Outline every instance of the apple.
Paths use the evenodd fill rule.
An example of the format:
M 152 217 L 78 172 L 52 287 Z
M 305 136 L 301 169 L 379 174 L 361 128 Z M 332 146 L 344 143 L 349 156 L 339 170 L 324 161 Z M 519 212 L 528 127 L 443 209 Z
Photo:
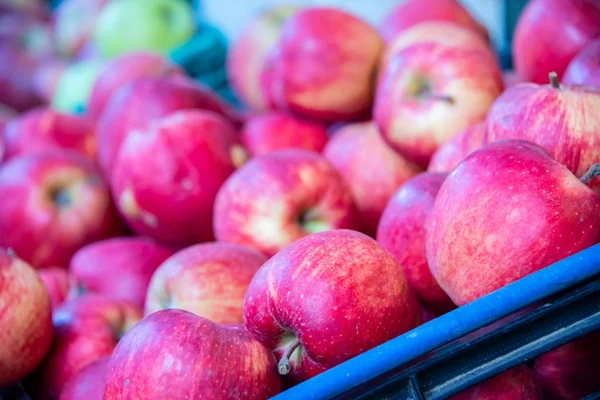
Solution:
M 361 123 L 349 124 L 337 131 L 327 145 L 323 153 L 325 158 L 337 169 L 347 182 L 360 215 L 361 231 L 371 236 L 375 235 L 380 218 L 388 202 L 398 187 L 414 176 L 422 172 L 421 168 L 411 163 L 391 149 L 383 140 L 375 124 L 371 121 Z
M 522 140 L 506 140 L 488 144 L 471 154 L 452 171 L 440 188 L 430 216 L 426 239 L 427 259 L 432 272 L 441 287 L 457 305 L 462 306 L 521 278 L 593 245 L 600 240 L 600 199 L 586 184 L 599 172 L 597 166 L 579 181 L 569 170 L 556 161 L 541 146 Z
M 232 111 L 220 98 L 208 89 L 188 78 L 171 76 L 165 77 L 141 78 L 122 88 L 114 95 L 98 122 L 96 135 L 98 142 L 98 153 L 99 163 L 106 177 L 110 177 L 114 165 L 120 148 L 123 141 L 130 132 L 147 129 L 152 121 L 166 116 L 176 111 L 190 109 L 203 109 L 216 112 L 224 116 L 237 125 L 240 121 L 239 116 Z
M 69 379 L 61 393 L 60 400 L 103 400 L 104 382 L 107 372 L 107 368 L 110 357 L 109 356 L 99 359 L 89 364 L 76 373 L 73 377 Z
M 62 75 L 68 68 L 71 62 L 60 58 L 50 58 L 39 63 L 36 67 L 32 77 L 33 81 L 33 85 L 36 93 L 45 103 L 50 103 L 55 93 Z
M 237 244 L 212 242 L 194 245 L 178 252 L 157 268 L 149 286 L 145 306 L 145 316 L 163 309 L 173 308 L 186 310 L 219 324 L 239 324 L 243 323 L 242 306 L 247 288 L 255 273 L 268 260 L 265 256 L 255 250 Z
M 503 79 L 497 58 L 491 49 L 476 45 L 452 45 L 433 40 L 414 43 L 398 50 L 384 67 L 378 86 L 374 108 L 374 118 L 383 136 L 392 148 L 407 158 L 423 167 L 427 167 L 431 157 L 439 147 L 471 125 L 484 119 L 490 107 L 503 90 Z
M 483 121 L 474 124 L 468 127 L 462 132 L 451 139 L 439 148 L 433 155 L 427 169 L 430 172 L 450 172 L 465 158 L 471 153 L 481 147 L 485 144 L 485 122 Z
M 94 36 L 94 41 L 105 57 L 111 58 L 131 51 L 151 51 L 165 54 L 185 43 L 196 33 L 196 24 L 193 10 L 189 2 L 182 0 L 146 0 L 142 2 L 138 0 L 120 0 L 110 2 L 101 10 L 97 19 Z
M 571 60 L 589 43 L 600 36 L 600 2 L 596 0 L 532 0 L 527 5 L 520 16 L 515 29 L 513 44 L 513 58 L 516 69 L 524 80 L 540 84 L 546 83 L 549 72 L 556 72 L 560 79 Z
M 43 19 L 48 17 L 48 4 L 43 0 L 2 0 L 2 7 L 10 7 L 21 13 Z
M 577 400 L 585 397 L 600 390 L 600 382 L 597 378 L 597 367 L 600 354 L 600 332 L 596 331 L 550 351 L 536 358 L 533 365 L 538 380 L 547 393 L 549 398 L 569 400 Z
M 62 72 L 57 83 L 51 102 L 52 107 L 59 111 L 72 114 L 85 114 L 87 110 L 89 101 L 94 83 L 106 64 L 105 60 L 95 59 L 90 59 L 75 62 Z
M 372 104 L 375 87 L 375 77 L 383 47 L 383 43 L 376 30 L 363 21 L 343 11 L 331 8 L 309 8 L 298 12 L 289 18 L 282 29 L 281 37 L 277 45 L 271 52 L 263 68 L 261 83 L 269 101 L 276 109 L 289 111 L 302 117 L 329 122 L 356 119 L 369 112 Z
M 91 162 L 78 154 L 70 153 L 41 153 L 21 156 L 0 165 L 0 246 L 10 247 L 22 258 L 37 268 L 53 266 L 66 267 L 72 255 L 85 244 L 121 233 L 121 225 L 112 203 L 108 187 L 104 182 L 99 172 Z
M 214 205 L 214 232 L 218 241 L 236 243 L 256 249 L 270 257 L 289 244 L 309 234 L 326 230 L 346 228 L 351 229 L 359 227 L 357 211 L 349 188 L 341 175 L 330 163 L 317 153 L 299 149 L 290 149 L 278 151 L 253 158 L 234 173 L 223 185 L 219 191 Z
M 47 107 L 40 107 L 22 114 L 18 117 L 11 120 L 6 126 L 3 134 L 6 147 L 6 159 L 25 154 L 38 153 L 59 150 L 68 150 L 77 151 L 93 160 L 96 156 L 96 142 L 94 125 L 87 119 L 77 116 L 62 113 Z
M 422 0 L 410 0 L 402 2 L 390 12 L 379 29 L 386 42 L 390 42 L 401 33 L 410 28 L 419 24 L 432 21 L 439 22 L 449 22 L 471 30 L 479 36 L 489 42 L 489 35 L 486 28 L 480 23 L 456 0 L 429 0 L 426 2 Z
M 531 368 L 524 365 L 520 365 L 471 387 L 456 395 L 451 397 L 450 400 L 502 400 L 506 399 L 515 400 L 542 400 L 544 397 L 541 389 Z
M 226 68 L 229 80 L 232 87 L 241 100 L 251 108 L 257 111 L 265 111 L 269 108 L 260 84 L 260 74 L 268 54 L 275 46 L 280 36 L 282 27 L 289 17 L 299 11 L 300 7 L 289 5 L 275 5 L 263 12 L 251 21 L 241 32 L 238 39 L 233 44 L 228 53 Z
M 77 282 L 74 276 L 69 273 L 66 269 L 58 267 L 45 267 L 47 268 L 42 268 L 37 271 L 48 292 L 51 303 L 52 309 L 56 309 L 61 304 L 77 289 Z
M 23 378 L 35 369 L 45 356 L 52 343 L 52 329 L 50 300 L 46 289 L 33 268 L 10 252 L 0 248 L 0 310 L 0 319 L 2 346 L 0 346 L 0 387 L 13 383 Z
M 507 89 L 520 83 L 524 83 L 526 82 L 519 74 L 516 70 L 505 70 L 504 69 L 503 74 L 505 89 Z
M 405 182 L 393 196 L 385 208 L 377 229 L 377 241 L 395 257 L 404 270 L 410 287 L 415 293 L 422 304 L 439 313 L 444 313 L 456 307 L 432 275 L 427 259 L 425 240 L 427 231 L 427 223 L 432 211 L 436 197 L 447 175 L 442 173 L 423 173 Z
M 564 83 L 570 85 L 585 85 L 594 86 L 600 89 L 600 34 L 599 38 L 589 43 L 572 59 L 567 68 L 564 75 Z
M 99 296 L 87 295 L 64 303 L 53 312 L 54 338 L 53 346 L 44 361 L 26 383 L 35 399 L 58 399 L 65 385 L 76 373 L 89 364 L 101 358 L 110 356 L 120 338 L 128 330 L 141 318 L 140 310 L 128 303 Z
M 299 148 L 317 152 L 321 152 L 328 140 L 327 128 L 323 125 L 315 122 L 299 119 L 287 114 L 276 112 L 270 112 L 249 117 L 244 126 L 241 139 L 244 146 L 252 155 L 256 156 L 283 149 L 294 148 Z
M 486 120 L 486 143 L 504 139 L 521 139 L 533 142 L 543 147 L 560 163 L 564 165 L 578 177 L 583 176 L 593 164 L 599 161 L 597 149 L 600 144 L 600 88 L 569 86 L 564 86 L 560 84 L 555 74 L 550 74 L 552 83 L 544 85 L 530 84 L 520 84 L 509 89 L 500 96 L 490 110 Z M 600 193 L 600 182 L 594 181 L 591 187 Z
M 174 253 L 173 249 L 159 244 L 148 238 L 140 237 L 118 237 L 95 242 L 81 248 L 71 259 L 69 269 L 72 275 L 77 279 L 79 292 L 97 294 L 114 299 L 127 301 L 143 310 L 148 286 L 151 278 L 157 268 Z
M 23 111 L 42 104 L 42 100 L 38 95 L 35 90 L 32 78 L 37 64 L 36 60 L 12 43 L 0 40 L 0 71 L 0 103 L 19 111 Z
M 103 7 L 111 1 L 109 0 L 63 0 L 58 6 L 55 12 L 55 39 L 57 43 L 58 50 L 65 56 L 74 57 L 92 40 L 94 31 L 99 14 Z
M 214 202 L 219 188 L 244 159 L 244 150 L 238 142 L 236 133 L 232 125 L 216 113 L 200 110 L 185 110 L 156 121 L 146 129 L 130 133 L 121 147 L 112 175 L 111 185 L 115 202 L 121 214 L 129 226 L 137 233 L 165 243 L 183 246 L 214 239 L 212 227 Z
M 417 326 L 419 321 L 419 308 L 416 298 L 409 288 L 405 274 L 396 260 L 373 239 L 361 233 L 348 230 L 335 230 L 310 235 L 296 241 L 275 255 L 259 269 L 249 286 L 244 303 L 244 319 L 246 328 L 268 348 L 274 352 L 279 360 L 279 371 L 289 383 L 301 382 L 391 339 Z
M 125 335 L 115 349 L 108 364 L 103 400 L 132 399 L 167 399 L 171 400 L 204 399 L 267 399 L 279 393 L 281 386 L 274 357 L 262 344 L 246 331 L 237 327 L 224 327 L 184 310 L 169 309 L 154 313 L 144 318 Z
M 148 52 L 136 52 L 125 54 L 116 58 L 107 64 L 105 68 L 101 71 L 93 87 L 89 103 L 88 114 L 92 119 L 97 120 L 108 105 L 111 99 L 120 88 L 137 79 L 144 77 L 157 77 L 175 75 L 184 75 L 185 73 L 180 67 L 174 64 L 166 58 L 160 55 Z

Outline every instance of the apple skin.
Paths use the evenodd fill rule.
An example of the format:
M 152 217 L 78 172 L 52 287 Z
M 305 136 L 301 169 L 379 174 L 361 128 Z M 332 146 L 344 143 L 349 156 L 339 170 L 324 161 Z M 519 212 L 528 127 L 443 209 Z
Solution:
M 268 260 L 265 256 L 255 250 L 235 244 L 214 242 L 195 245 L 180 251 L 163 263 L 154 273 L 148 291 L 145 307 L 145 315 L 167 308 L 173 308 L 186 310 L 219 324 L 241 324 L 243 320 L 242 306 L 247 288 L 255 273 Z
M 77 287 L 77 281 L 73 275 L 69 273 L 66 269 L 58 267 L 45 267 L 37 270 L 39 276 L 48 292 L 51 303 L 52 309 L 55 309 L 72 295 Z
M 77 280 L 79 292 L 97 294 L 117 300 L 123 300 L 143 309 L 149 283 L 156 269 L 167 259 L 174 254 L 174 250 L 166 246 L 159 244 L 148 238 L 142 237 L 118 237 L 95 242 L 83 247 L 72 257 L 69 269 L 71 273 Z
M 69 66 L 70 62 L 64 59 L 56 58 L 50 58 L 39 63 L 35 69 L 32 79 L 33 79 L 33 84 L 36 94 L 46 103 L 50 103 L 53 97 L 59 82 L 60 78 L 64 72 Z
M 300 10 L 300 7 L 291 5 L 275 5 L 259 15 L 254 19 L 242 30 L 237 41 L 233 43 L 228 55 L 226 67 L 230 83 L 235 92 L 245 104 L 255 111 L 266 111 L 269 107 L 262 90 L 260 80 L 260 75 L 266 59 L 269 53 L 275 46 L 280 36 L 281 30 L 286 20 Z
M 224 118 L 212 112 L 200 110 L 188 110 L 175 113 L 151 124 L 147 130 L 132 132 L 122 145 L 114 167 L 111 184 L 115 201 L 120 212 L 129 226 L 137 233 L 165 243 L 183 246 L 214 239 L 212 228 L 213 222 L 213 206 L 218 190 L 235 169 L 244 151 L 238 142 L 235 130 Z
M 99 359 L 89 364 L 77 372 L 65 385 L 60 396 L 60 400 L 103 400 L 104 384 L 108 363 L 111 358 L 107 356 Z
M 175 75 L 179 75 L 183 76 L 185 73 L 182 68 L 174 64 L 165 57 L 154 53 L 146 52 L 136 52 L 134 53 L 128 53 L 116 58 L 107 64 L 105 68 L 101 71 L 93 87 L 89 103 L 88 114 L 93 120 L 97 121 L 102 113 L 108 105 L 111 99 L 120 88 L 137 79 L 145 77 L 158 77 Z
M 361 233 L 348 230 L 336 230 L 313 234 L 296 241 L 278 253 L 260 268 L 249 286 L 244 303 L 244 319 L 246 328 L 275 353 L 278 359 L 293 340 L 298 339 L 301 347 L 295 350 L 290 357 L 291 369 L 285 380 L 291 383 L 301 382 L 391 339 L 417 326 L 419 322 L 419 307 L 415 296 L 409 288 L 404 272 L 396 260 L 373 239 Z
M 42 100 L 38 95 L 35 90 L 32 78 L 37 64 L 35 59 L 21 50 L 13 44 L 5 41 L 0 41 L 0 59 L 3 60 L 0 64 L 0 86 L 2 89 L 0 92 L 0 103 L 4 104 L 21 112 L 42 104 Z
M 329 122 L 356 119 L 369 112 L 372 104 L 375 87 L 375 77 L 383 48 L 383 43 L 377 32 L 368 24 L 352 15 L 340 10 L 329 8 L 310 8 L 299 11 L 288 19 L 282 30 L 280 40 L 265 62 L 261 79 L 261 83 L 269 101 L 276 109 L 291 112 L 305 118 Z
M 191 4 L 183 0 L 146 0 L 142 2 L 138 0 L 121 0 L 109 2 L 100 12 L 97 18 L 94 34 L 94 41 L 105 58 L 112 58 L 132 51 L 150 51 L 165 54 L 185 43 L 196 33 L 196 24 Z
M 270 112 L 249 117 L 244 126 L 241 139 L 244 146 L 253 156 L 261 155 L 281 149 L 298 148 L 317 152 L 321 152 L 324 148 L 329 138 L 327 128 L 323 125 L 315 122 L 299 119 L 290 115 L 278 112 Z
M 352 193 L 356 205 L 360 214 L 361 226 L 361 231 L 373 237 L 375 236 L 380 218 L 388 202 L 398 187 L 414 176 L 422 172 L 421 168 L 403 158 L 388 146 L 382 138 L 375 124 L 371 121 L 361 123 L 349 124 L 337 131 L 327 145 L 323 153 L 324 157 L 339 171 L 346 181 Z
M 100 174 L 92 162 L 75 153 L 41 153 L 21 156 L 2 164 L 0 170 L 0 246 L 10 247 L 22 258 L 36 268 L 53 266 L 66 267 L 71 257 L 80 247 L 91 242 L 116 235 L 122 232 L 122 226 L 112 203 L 108 186 L 104 183 Z
M 49 107 L 39 107 L 22 114 L 18 117 L 13 119 L 7 124 L 3 135 L 6 147 L 6 158 L 10 159 L 20 155 L 53 151 L 68 150 L 77 151 L 93 160 L 96 156 L 96 142 L 94 124 L 85 118 L 56 111 Z
M 281 385 L 274 356 L 257 340 L 245 330 L 235 327 L 224 327 L 184 310 L 169 309 L 156 312 L 144 318 L 124 336 L 115 349 L 109 363 L 103 400 L 132 399 L 161 399 L 180 400 L 196 398 L 201 399 L 267 399 L 279 393 Z
M 26 383 L 35 399 L 58 399 L 66 383 L 78 372 L 93 361 L 110 356 L 121 336 L 141 318 L 140 310 L 128 303 L 109 299 L 101 296 L 87 295 L 64 303 L 53 312 L 54 340 L 52 347 L 44 361 Z
M 480 383 L 450 398 L 450 400 L 541 400 L 545 398 L 532 369 L 524 365 L 520 365 Z
M 214 208 L 214 232 L 218 241 L 234 243 L 250 247 L 260 251 L 270 257 L 289 244 L 311 233 L 333 229 L 354 229 L 359 227 L 358 214 L 350 190 L 343 178 L 333 166 L 317 153 L 298 149 L 291 149 L 278 151 L 253 158 L 234 173 L 223 185 L 217 195 Z
M 391 11 L 386 18 L 380 28 L 380 32 L 386 42 L 390 42 L 401 33 L 410 28 L 419 24 L 432 21 L 440 21 L 449 22 L 454 24 L 471 30 L 487 41 L 489 41 L 489 35 L 486 28 L 481 24 L 456 0 L 428 0 L 425 7 L 423 0 L 411 0 L 403 2 Z
M 522 140 L 505 140 L 486 145 L 469 156 L 456 167 L 443 183 L 431 212 L 426 241 L 427 257 L 430 268 L 441 287 L 458 306 L 464 305 L 523 277 L 595 244 L 600 240 L 600 198 L 588 187 L 582 183 L 567 169 L 554 160 L 544 149 L 535 144 Z
M 599 38 L 591 42 L 582 49 L 572 60 L 569 64 L 565 72 L 563 82 L 568 85 L 585 85 L 600 88 L 600 36 Z
M 451 139 L 439 148 L 433 155 L 427 168 L 428 172 L 450 172 L 465 158 L 474 151 L 485 145 L 485 122 L 482 121 L 471 125 L 462 132 Z
M 595 163 L 599 161 L 597 149 L 600 144 L 600 88 L 567 86 L 556 89 L 552 85 L 520 84 L 509 89 L 500 96 L 490 110 L 486 119 L 486 142 L 508 139 L 520 139 L 527 140 L 542 146 L 560 163 L 564 165 L 579 178 Z M 600 193 L 600 182 L 594 179 L 590 186 Z
M 394 194 L 385 208 L 378 227 L 376 238 L 383 248 L 390 252 L 404 269 L 409 285 L 422 303 L 432 310 L 442 313 L 452 310 L 456 307 L 434 278 L 428 264 L 425 244 L 428 219 L 430 215 L 438 192 L 447 175 L 443 173 L 423 173 L 405 182 Z
M 598 360 L 600 356 L 600 332 L 594 332 L 544 354 L 535 359 L 534 367 L 538 380 L 546 392 L 548 399 L 577 400 L 600 390 L 600 384 L 597 373 Z
M 0 348 L 0 387 L 13 383 L 23 378 L 35 369 L 45 356 L 51 345 L 53 336 L 52 332 L 51 309 L 49 296 L 42 282 L 32 267 L 4 249 L 0 248 L 0 310 L 0 320 L 2 344 Z
M 600 35 L 600 3 L 596 0 L 578 0 L 574 1 L 552 0 L 532 0 L 527 4 L 520 17 L 515 28 L 513 46 L 513 58 L 516 69 L 525 81 L 541 84 L 547 83 L 549 72 L 556 72 L 560 79 L 571 60 L 589 43 Z
M 410 160 L 425 168 L 434 152 L 443 144 L 471 125 L 484 119 L 490 107 L 503 90 L 503 78 L 496 56 L 490 49 L 478 46 L 446 45 L 441 42 L 432 41 L 415 43 L 396 52 L 382 72 L 378 86 L 374 108 L 375 120 L 383 136 L 391 147 Z M 434 96 L 449 96 L 450 100 L 439 99 Z
M 140 78 L 119 90 L 113 97 L 98 122 L 97 128 L 98 154 L 99 164 L 106 176 L 110 177 L 111 172 L 122 143 L 128 134 L 133 131 L 146 129 L 152 121 L 166 116 L 176 111 L 191 109 L 202 109 L 218 113 L 231 120 L 237 126 L 240 122 L 239 115 L 235 114 L 218 96 L 206 88 L 188 78 L 171 76 L 164 77 Z
M 92 40 L 94 31 L 99 14 L 102 9 L 111 0 L 63 0 L 56 9 L 55 14 L 55 38 L 59 52 L 65 56 L 74 57 Z

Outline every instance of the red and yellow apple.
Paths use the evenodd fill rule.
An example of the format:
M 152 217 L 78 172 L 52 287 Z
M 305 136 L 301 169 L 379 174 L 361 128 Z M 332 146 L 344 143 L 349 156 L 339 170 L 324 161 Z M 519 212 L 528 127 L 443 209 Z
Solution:
M 481 121 L 470 126 L 440 147 L 433 155 L 428 166 L 428 172 L 450 172 L 465 158 L 474 151 L 485 145 L 485 122 Z

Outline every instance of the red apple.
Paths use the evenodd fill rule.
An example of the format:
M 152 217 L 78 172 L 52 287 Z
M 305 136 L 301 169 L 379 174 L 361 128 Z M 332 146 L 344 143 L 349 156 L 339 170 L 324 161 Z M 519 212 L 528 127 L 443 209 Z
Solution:
M 520 17 L 514 32 L 513 51 L 513 57 L 516 69 L 525 81 L 541 84 L 546 83 L 549 72 L 556 72 L 560 78 L 571 61 L 586 45 L 596 38 L 600 37 L 600 1 L 596 0 L 532 0 L 527 4 Z
M 107 4 L 110 0 L 63 0 L 55 11 L 55 35 L 58 48 L 60 52 L 64 55 L 73 57 L 79 53 L 93 37 L 97 19 L 103 6 Z
M 551 84 L 546 85 L 528 84 L 520 84 L 509 89 L 499 97 L 490 110 L 486 120 L 486 142 L 512 138 L 530 141 L 544 147 L 557 161 L 565 166 L 579 178 L 586 173 L 592 164 L 600 161 L 597 150 L 600 145 L 600 88 L 568 86 L 561 86 L 553 74 Z M 594 181 L 591 186 L 600 193 L 600 182 Z
M 56 309 L 61 304 L 77 289 L 77 282 L 74 276 L 70 274 L 66 269 L 57 267 L 46 267 L 38 270 L 39 276 L 47 290 L 50 298 L 52 309 Z
M 52 266 L 66 267 L 72 255 L 85 244 L 121 233 L 121 224 L 112 204 L 109 189 L 93 164 L 78 154 L 66 153 L 45 153 L 20 156 L 0 166 L 0 246 L 11 247 L 22 258 L 37 268 Z
M 538 380 L 546 391 L 549 399 L 578 400 L 600 390 L 600 382 L 598 378 L 598 360 L 600 356 L 600 332 L 597 331 L 548 352 L 540 356 L 535 360 L 534 367 Z
M 261 88 L 260 81 L 260 74 L 268 54 L 278 41 L 282 27 L 288 18 L 300 10 L 298 6 L 286 5 L 275 5 L 254 18 L 241 32 L 238 39 L 232 46 L 228 54 L 227 63 L 227 73 L 232 87 L 241 100 L 251 108 L 258 111 L 264 111 L 268 109 L 268 105 Z
M 148 77 L 159 77 L 175 75 L 185 75 L 184 71 L 179 67 L 163 56 L 158 54 L 146 52 L 133 52 L 118 57 L 111 61 L 104 69 L 97 78 L 92 91 L 89 103 L 88 114 L 93 120 L 97 120 L 101 115 L 109 103 L 111 99 L 120 88 L 137 79 Z
M 473 124 L 441 146 L 433 155 L 427 169 L 430 172 L 450 172 L 465 158 L 474 151 L 485 145 L 485 122 L 481 122 Z
M 17 118 L 12 119 L 5 127 L 4 136 L 6 148 L 6 157 L 11 158 L 23 154 L 47 152 L 51 150 L 58 150 L 63 149 L 77 151 L 93 159 L 96 154 L 96 142 L 94 125 L 85 118 L 68 114 L 64 114 L 47 107 L 40 107 L 22 114 Z
M 113 97 L 98 122 L 97 133 L 99 163 L 105 175 L 109 177 L 121 146 L 128 134 L 135 131 L 147 129 L 151 122 L 177 111 L 189 109 L 202 109 L 216 112 L 238 123 L 239 119 L 226 104 L 208 89 L 188 78 L 168 76 L 138 79 L 118 91 Z
M 494 377 L 484 381 L 450 398 L 450 400 L 542 400 L 544 397 L 541 389 L 531 368 L 524 365 L 520 365 L 509 370 Z
M 36 399 L 58 399 L 65 385 L 76 373 L 89 364 L 101 358 L 110 356 L 121 336 L 141 318 L 140 311 L 135 307 L 125 302 L 118 301 L 99 296 L 88 295 L 64 303 L 53 312 L 54 340 L 52 348 L 42 364 L 27 383 Z
M 489 35 L 486 28 L 481 24 L 456 0 L 409 0 L 403 2 L 392 10 L 383 23 L 380 29 L 382 35 L 386 42 L 390 42 L 402 32 L 414 26 L 425 22 L 434 21 L 440 21 L 449 22 L 468 29 L 472 31 L 487 41 L 489 41 Z
M 104 382 L 107 372 L 107 368 L 110 357 L 103 357 L 89 364 L 74 375 L 65 385 L 60 397 L 60 400 L 103 400 Z
M 199 399 L 266 399 L 278 394 L 281 385 L 273 355 L 246 331 L 236 327 L 223 327 L 187 311 L 170 309 L 157 312 L 146 317 L 128 332 L 118 344 L 109 362 L 104 395 L 104 400 L 131 399 L 163 399 L 176 400 Z
M 50 103 L 53 98 L 60 79 L 63 72 L 70 66 L 70 61 L 58 58 L 50 58 L 50 59 L 43 61 L 36 66 L 32 79 L 33 79 L 33 84 L 36 94 L 46 103 Z
M 328 143 L 324 151 L 324 157 L 333 164 L 345 179 L 351 191 L 360 214 L 361 229 L 364 233 L 374 236 L 381 216 L 389 200 L 397 189 L 405 182 L 423 170 L 408 161 L 394 151 L 385 143 L 373 122 L 365 122 L 347 125 L 339 130 Z
M 440 312 L 445 312 L 455 308 L 454 304 L 442 289 L 434 278 L 428 265 L 425 242 L 427 229 L 427 222 L 432 210 L 436 196 L 447 174 L 435 173 L 423 173 L 407 181 L 400 188 L 393 196 L 385 208 L 377 230 L 377 241 L 396 258 L 406 274 L 409 285 L 421 302 L 431 309 Z
M 397 261 L 374 240 L 358 232 L 346 230 L 336 230 L 311 235 L 296 241 L 278 253 L 259 269 L 248 289 L 244 304 L 245 327 L 280 358 L 279 372 L 293 382 L 303 381 L 393 338 L 417 326 L 419 315 L 418 303 L 408 286 L 405 274 Z
M 252 155 L 256 156 L 283 149 L 294 148 L 299 148 L 317 152 L 321 152 L 328 140 L 327 128 L 321 124 L 296 118 L 287 114 L 276 112 L 270 112 L 265 114 L 253 116 L 248 119 L 244 127 L 242 134 L 242 142 Z
M 583 85 L 594 86 L 600 89 L 600 36 L 599 38 L 589 43 L 572 59 L 567 68 L 564 75 L 564 83 L 570 85 Z
M 268 260 L 263 254 L 243 246 L 227 243 L 205 243 L 192 246 L 178 252 L 159 267 L 153 276 L 149 287 L 145 307 L 145 315 L 167 308 L 174 308 L 186 310 L 219 324 L 239 324 L 243 323 L 242 310 L 245 292 L 255 273 Z
M 52 336 L 51 309 L 49 296 L 43 284 L 32 267 L 16 257 L 13 253 L 0 248 L 0 314 L 0 320 L 2 345 L 0 347 L 0 387 L 18 381 L 34 370 L 44 357 L 48 351 L 52 342 Z
M 456 45 L 444 44 L 444 41 L 424 41 L 408 45 L 395 53 L 384 68 L 378 86 L 374 111 L 374 116 L 384 138 L 399 153 L 425 168 L 433 154 L 443 144 L 471 125 L 484 119 L 490 107 L 503 90 L 503 80 L 497 58 L 491 49 L 476 45 Z
M 597 243 L 600 238 L 600 199 L 585 183 L 594 175 L 588 175 L 580 181 L 567 169 L 553 159 L 544 149 L 533 143 L 521 140 L 507 140 L 489 144 L 474 152 L 458 165 L 446 179 L 438 194 L 430 217 L 426 240 L 427 256 L 430 268 L 441 287 L 457 305 L 464 305 L 525 276 Z
M 113 194 L 119 210 L 130 227 L 139 234 L 149 236 L 161 242 L 180 245 L 188 245 L 213 239 L 212 221 L 214 200 L 220 187 L 239 164 L 243 149 L 237 142 L 236 133 L 232 125 L 218 114 L 200 110 L 189 110 L 178 112 L 150 124 L 148 128 L 131 133 L 124 142 L 113 170 L 112 181 Z
M 174 253 L 173 249 L 156 243 L 150 239 L 142 237 L 121 237 L 95 242 L 80 249 L 71 260 L 69 270 L 77 280 L 79 292 L 98 294 L 114 299 L 128 301 L 143 310 L 148 286 L 155 270 L 162 263 Z
M 224 184 L 217 195 L 214 211 L 214 232 L 218 241 L 235 243 L 254 248 L 269 256 L 273 255 L 289 244 L 311 233 L 332 229 L 345 228 L 358 228 L 357 212 L 350 191 L 343 178 L 328 161 L 316 153 L 304 150 L 293 149 L 274 152 L 252 159 L 233 174 Z
M 288 19 L 283 28 L 279 43 L 273 50 L 265 64 L 261 81 L 270 103 L 278 109 L 292 112 L 304 117 L 328 122 L 355 119 L 369 112 L 372 104 L 375 85 L 375 77 L 379 61 L 383 48 L 383 43 L 377 32 L 365 22 L 343 11 L 330 8 L 312 8 L 300 11 Z
M 35 90 L 32 77 L 36 67 L 36 61 L 29 55 L 25 53 L 16 46 L 8 42 L 0 41 L 0 71 L 0 103 L 4 104 L 18 111 L 24 111 L 41 104 L 42 100 L 38 95 Z

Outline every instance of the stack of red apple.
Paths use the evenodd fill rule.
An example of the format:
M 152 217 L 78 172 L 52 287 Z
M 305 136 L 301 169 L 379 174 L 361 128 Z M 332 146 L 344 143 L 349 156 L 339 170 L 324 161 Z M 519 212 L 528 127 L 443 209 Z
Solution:
M 377 30 L 357 17 L 336 8 L 275 7 L 253 21 L 232 48 L 228 68 L 232 84 L 248 108 L 236 111 L 157 52 L 129 51 L 105 63 L 94 81 L 84 113 L 73 116 L 29 100 L 28 87 L 13 87 L 21 114 L 0 110 L 1 162 L 0 174 L 0 386 L 20 381 L 34 399 L 265 399 L 431 320 L 600 241 L 600 154 L 600 0 L 531 0 L 518 23 L 514 50 L 516 73 L 505 79 L 486 29 L 455 0 L 411 0 L 401 3 Z M 554 350 L 457 395 L 456 399 L 577 399 L 599 389 L 600 336 L 595 333 Z M 81 50 L 87 41 L 72 34 L 62 47 Z M 91 34 L 80 26 L 75 31 L 85 36 Z

